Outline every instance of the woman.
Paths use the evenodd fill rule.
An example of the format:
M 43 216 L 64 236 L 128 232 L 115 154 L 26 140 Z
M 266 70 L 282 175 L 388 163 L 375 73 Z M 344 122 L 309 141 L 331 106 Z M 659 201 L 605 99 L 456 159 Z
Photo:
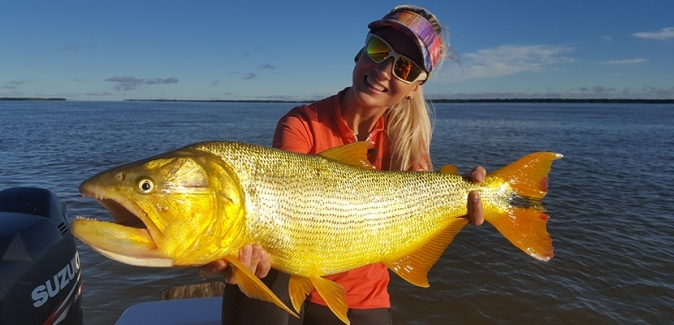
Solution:
M 273 147 L 300 153 L 318 153 L 333 147 L 357 141 L 369 141 L 373 143 L 367 157 L 373 165 L 382 170 L 432 170 L 429 152 L 431 136 L 431 125 L 427 106 L 422 93 L 422 85 L 438 67 L 446 56 L 448 48 L 442 36 L 442 28 L 436 17 L 423 8 L 412 6 L 398 6 L 381 19 L 370 24 L 365 46 L 356 56 L 351 86 L 335 95 L 315 103 L 294 108 L 279 121 L 273 140 Z M 342 285 L 346 289 L 351 324 L 391 324 L 389 295 L 387 289 L 390 274 L 383 264 L 375 264 L 325 277 Z M 223 301 L 223 324 L 342 324 L 316 292 L 311 293 L 302 309 L 299 320 L 269 303 L 246 298 L 235 286 L 227 286 Z M 241 248 L 240 260 L 287 302 L 288 276 L 272 269 L 267 254 L 258 244 Z M 222 272 L 229 284 L 236 284 L 224 261 L 217 261 L 200 268 L 201 276 L 209 276 Z M 472 224 L 480 225 L 484 218 L 477 193 L 470 193 L 468 200 L 468 215 Z M 483 167 L 475 167 L 467 176 L 477 182 L 483 181 L 486 173 Z

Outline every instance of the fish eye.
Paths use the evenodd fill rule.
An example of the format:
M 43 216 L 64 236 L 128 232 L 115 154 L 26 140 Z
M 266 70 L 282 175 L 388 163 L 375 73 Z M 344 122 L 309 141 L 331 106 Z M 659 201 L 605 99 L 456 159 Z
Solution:
M 154 186 L 153 182 L 149 179 L 142 179 L 138 182 L 138 186 L 141 192 L 146 194 L 151 192 L 153 190 Z

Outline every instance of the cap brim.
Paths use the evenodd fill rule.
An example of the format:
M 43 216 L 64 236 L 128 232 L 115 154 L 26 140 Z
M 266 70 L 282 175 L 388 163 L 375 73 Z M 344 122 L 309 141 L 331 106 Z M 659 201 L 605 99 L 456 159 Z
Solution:
M 418 47 L 420 52 L 419 53 L 422 59 L 425 58 L 427 51 L 426 47 L 423 41 L 406 25 L 396 20 L 382 19 L 368 24 L 368 28 L 372 31 L 385 27 L 390 27 L 403 32 L 414 40 Z M 422 64 L 428 74 L 432 70 L 424 64 Z

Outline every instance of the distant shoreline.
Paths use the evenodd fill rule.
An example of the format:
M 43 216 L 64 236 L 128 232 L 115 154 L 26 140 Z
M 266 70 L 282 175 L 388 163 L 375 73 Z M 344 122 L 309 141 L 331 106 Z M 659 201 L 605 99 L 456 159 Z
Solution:
M 674 104 L 674 99 L 570 99 L 548 98 L 516 99 L 500 99 L 430 99 L 427 101 L 434 103 L 643 103 L 666 104 Z M 183 100 L 161 99 L 126 99 L 123 101 L 156 101 L 160 102 L 164 101 L 169 102 L 230 102 L 253 103 L 309 103 L 315 101 L 300 100 L 296 101 L 280 100 Z
M 64 98 L 47 98 L 27 97 L 0 97 L 0 101 L 66 101 L 66 99 Z
M 428 101 L 432 103 L 628 103 L 651 104 L 674 104 L 674 99 L 604 99 L 600 98 L 592 99 L 574 99 L 552 98 L 518 98 L 508 99 L 494 98 L 492 99 L 429 99 Z M 125 99 L 122 101 L 138 101 L 161 102 L 216 102 L 253 103 L 310 103 L 315 100 L 298 100 L 294 101 L 290 100 L 190 100 L 168 99 Z M 0 101 L 66 101 L 66 98 L 47 98 L 25 97 L 0 97 Z
M 431 99 L 430 102 L 437 103 L 643 103 L 666 104 L 674 104 L 674 99 L 568 99 L 546 98 L 533 98 L 531 99 Z

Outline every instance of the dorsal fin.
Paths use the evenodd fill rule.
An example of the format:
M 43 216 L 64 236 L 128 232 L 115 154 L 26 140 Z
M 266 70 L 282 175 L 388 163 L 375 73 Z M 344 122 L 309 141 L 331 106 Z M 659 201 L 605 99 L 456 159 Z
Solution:
M 373 144 L 367 140 L 335 147 L 332 148 L 319 153 L 320 156 L 334 160 L 350 166 L 370 170 L 377 169 L 372 165 L 371 165 L 367 158 L 368 147 Z
M 395 273 L 405 280 L 419 287 L 429 287 L 427 276 L 428 271 L 437 261 L 454 238 L 468 222 L 468 218 L 453 218 L 448 225 L 426 243 L 418 250 L 398 260 L 390 262 L 384 262 L 385 265 Z
M 446 164 L 448 165 L 445 165 L 438 170 L 439 173 L 455 175 L 459 174 L 458 173 L 458 169 L 455 165 L 451 164 Z

